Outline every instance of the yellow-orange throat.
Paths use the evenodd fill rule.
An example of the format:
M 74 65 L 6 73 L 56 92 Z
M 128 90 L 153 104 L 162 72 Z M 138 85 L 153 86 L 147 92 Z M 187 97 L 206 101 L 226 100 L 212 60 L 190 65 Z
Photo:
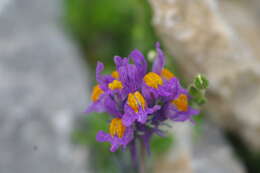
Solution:
M 122 83 L 120 82 L 122 81 L 117 80 L 113 80 L 112 82 L 108 84 L 108 87 L 112 90 L 118 89 L 122 89 L 123 87 Z
M 94 86 L 92 91 L 91 100 L 95 102 L 99 99 L 100 95 L 104 93 L 104 91 L 99 87 L 101 86 L 97 85 L 95 86 Z
M 112 137 L 114 137 L 116 135 L 120 138 L 122 138 L 124 135 L 126 127 L 123 124 L 121 119 L 119 118 L 114 118 L 113 120 L 112 118 L 109 128 L 109 132 Z
M 146 74 L 143 79 L 146 85 L 150 87 L 155 88 L 157 89 L 159 86 L 160 85 L 164 84 L 163 83 L 163 81 L 161 77 L 157 74 L 153 72 L 150 72 Z
M 165 68 L 163 68 L 161 72 L 161 76 L 164 78 L 168 80 L 173 79 L 171 78 L 175 77 L 175 75 L 167 69 Z
M 111 74 L 112 77 L 116 79 L 119 79 L 119 73 L 117 71 L 113 71 Z
M 172 105 L 173 103 L 177 108 L 179 111 L 187 111 L 188 109 L 188 99 L 187 95 L 183 94 L 179 94 L 181 95 L 176 99 L 172 101 Z
M 145 110 L 146 104 L 146 102 L 142 94 L 138 91 L 134 92 L 136 93 L 129 93 L 128 96 L 127 104 L 136 112 L 138 112 L 139 106 L 141 106 L 143 110 L 144 108 Z

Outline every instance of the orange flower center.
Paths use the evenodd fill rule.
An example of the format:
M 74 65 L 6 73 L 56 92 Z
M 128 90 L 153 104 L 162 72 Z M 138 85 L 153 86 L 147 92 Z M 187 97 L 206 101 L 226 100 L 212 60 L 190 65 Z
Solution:
M 163 83 L 163 81 L 159 75 L 153 72 L 150 72 L 144 76 L 144 79 L 143 79 L 147 86 L 154 88 L 156 88 L 156 90 L 159 86 L 160 85 L 164 84 Z
M 179 94 L 181 95 L 176 99 L 171 102 L 171 103 L 175 105 L 179 111 L 187 111 L 188 109 L 188 100 L 187 95 L 183 94 Z
M 98 86 L 100 85 L 96 85 L 96 87 L 95 85 L 92 91 L 91 100 L 95 102 L 96 101 L 99 99 L 100 95 L 104 93 L 104 91 Z
M 112 81 L 114 82 L 109 83 L 108 86 L 111 90 L 120 89 L 124 88 L 123 87 L 123 86 L 121 82 L 122 81 L 114 80 Z
M 121 119 L 119 118 L 116 118 L 112 119 L 112 120 L 109 127 L 109 132 L 112 137 L 114 137 L 116 135 L 120 138 L 122 138 L 125 132 L 126 127 L 123 124 Z
M 175 75 L 167 69 L 165 68 L 163 68 L 161 72 L 161 76 L 164 78 L 168 80 L 173 79 L 171 78 L 175 77 Z
M 138 112 L 139 108 L 139 106 L 141 106 L 143 110 L 144 108 L 145 110 L 146 104 L 146 102 L 144 98 L 140 92 L 138 91 L 134 92 L 136 93 L 130 93 L 128 94 L 128 98 L 127 102 L 130 107 L 136 112 Z
M 111 74 L 112 77 L 116 79 L 119 79 L 119 73 L 117 71 L 113 71 Z

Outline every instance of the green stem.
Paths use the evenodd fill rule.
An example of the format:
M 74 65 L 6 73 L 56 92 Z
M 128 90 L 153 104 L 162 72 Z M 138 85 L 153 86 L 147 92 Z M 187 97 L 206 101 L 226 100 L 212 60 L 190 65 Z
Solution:
M 146 166 L 145 157 L 146 155 L 145 150 L 145 146 L 143 141 L 139 141 L 141 142 L 140 147 L 140 162 L 139 169 L 139 173 L 146 173 Z

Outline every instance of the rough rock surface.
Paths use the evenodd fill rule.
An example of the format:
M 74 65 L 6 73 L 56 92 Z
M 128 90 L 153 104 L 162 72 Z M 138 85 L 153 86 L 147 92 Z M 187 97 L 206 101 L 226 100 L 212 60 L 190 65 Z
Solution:
M 71 143 L 71 131 L 73 127 L 73 121 L 80 113 L 84 108 L 86 101 L 86 90 L 85 86 L 87 77 L 83 68 L 78 52 L 70 41 L 58 27 L 59 10 L 60 2 L 56 0 L 12 0 L 8 1 L 1 1 L 0 6 L 0 21 L 1 25 L 0 32 L 0 119 L 0 173 L 7 173 L 86 173 L 86 152 Z
M 196 134 L 198 135 L 195 139 L 193 145 L 192 159 L 193 159 L 192 163 L 192 167 L 195 173 L 200 173 L 237 173 L 244 173 L 246 172 L 243 166 L 236 156 L 234 155 L 233 151 L 228 142 L 227 142 L 220 129 L 211 123 L 206 121 L 202 128 L 202 134 Z
M 209 102 L 207 105 L 208 114 L 207 115 L 220 125 L 233 131 L 242 137 L 247 144 L 253 149 L 260 150 L 260 50 L 260 44 L 259 15 L 260 3 L 256 0 L 239 0 L 241 1 L 220 0 L 150 0 L 154 13 L 153 23 L 170 53 L 175 56 L 184 75 L 190 78 L 199 73 L 205 74 L 210 81 Z
M 175 140 L 175 144 L 173 148 L 164 157 L 159 159 L 161 162 L 157 162 L 156 169 L 156 173 L 171 173 L 174 169 L 174 173 L 245 173 L 244 168 L 240 162 L 234 155 L 232 149 L 227 142 L 220 130 L 215 126 L 209 122 L 205 122 L 200 130 L 201 132 L 196 131 L 194 132 L 191 127 L 191 124 L 188 123 L 174 124 L 174 128 L 172 132 L 174 135 Z

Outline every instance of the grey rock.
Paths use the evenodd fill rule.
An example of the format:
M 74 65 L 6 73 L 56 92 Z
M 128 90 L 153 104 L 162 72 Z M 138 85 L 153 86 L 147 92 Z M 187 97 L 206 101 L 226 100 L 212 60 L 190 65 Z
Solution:
M 87 73 L 80 58 L 79 52 L 75 47 L 73 43 L 60 28 L 59 20 L 61 2 L 57 0 L 11 0 L 4 3 L 0 4 L 0 21 L 1 25 L 0 32 L 0 120 L 0 173 L 66 173 L 80 173 L 87 172 L 86 160 L 87 158 L 86 151 L 72 144 L 71 139 L 71 133 L 74 126 L 73 122 L 77 117 L 81 116 L 87 102 Z
M 194 172 L 199 173 L 236 173 L 244 173 L 246 172 L 240 160 L 234 154 L 232 148 L 227 141 L 223 135 L 220 129 L 210 122 L 206 122 L 202 128 L 202 134 L 199 134 L 193 142 L 192 165 Z
M 192 125 L 189 123 L 175 123 L 173 127 L 172 134 L 175 140 L 174 146 L 167 154 L 157 160 L 155 167 L 155 172 L 162 173 L 171 173 L 174 169 L 174 173 L 244 173 L 246 172 L 243 165 L 235 156 L 231 147 L 227 141 L 224 137 L 220 129 L 211 123 L 206 121 L 203 125 L 199 131 L 192 130 Z
M 154 13 L 154 25 L 170 53 L 176 57 L 184 76 L 190 79 L 199 73 L 205 74 L 208 78 L 210 82 L 210 87 L 208 97 L 209 102 L 206 107 L 208 112 L 207 116 L 222 127 L 229 129 L 241 136 L 250 149 L 255 150 L 260 150 L 260 57 L 260 50 L 259 13 L 260 5 L 258 0 L 241 0 L 237 1 L 223 0 L 150 0 Z

